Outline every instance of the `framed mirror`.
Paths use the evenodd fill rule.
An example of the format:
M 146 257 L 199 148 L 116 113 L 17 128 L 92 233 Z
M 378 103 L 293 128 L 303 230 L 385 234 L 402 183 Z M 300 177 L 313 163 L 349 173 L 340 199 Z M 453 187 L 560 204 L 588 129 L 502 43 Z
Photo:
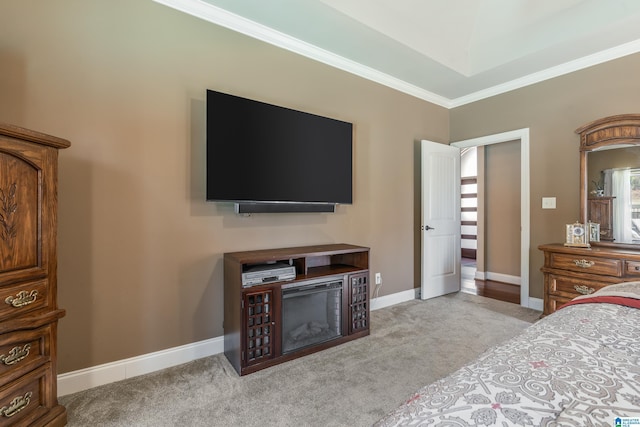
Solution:
M 593 245 L 602 245 L 640 248 L 640 114 L 628 114 L 606 117 L 587 124 L 575 130 L 580 136 L 580 218 L 583 223 L 593 222 L 600 224 L 600 242 L 594 242 Z

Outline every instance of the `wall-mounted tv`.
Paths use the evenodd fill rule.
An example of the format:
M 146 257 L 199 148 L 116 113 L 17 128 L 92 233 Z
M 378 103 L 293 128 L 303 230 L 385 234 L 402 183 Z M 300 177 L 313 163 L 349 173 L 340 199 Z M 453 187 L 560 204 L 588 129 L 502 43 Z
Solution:
M 353 125 L 347 122 L 211 90 L 207 90 L 206 117 L 206 200 L 211 201 L 235 202 L 238 212 L 332 212 L 335 204 L 352 204 L 352 147 Z

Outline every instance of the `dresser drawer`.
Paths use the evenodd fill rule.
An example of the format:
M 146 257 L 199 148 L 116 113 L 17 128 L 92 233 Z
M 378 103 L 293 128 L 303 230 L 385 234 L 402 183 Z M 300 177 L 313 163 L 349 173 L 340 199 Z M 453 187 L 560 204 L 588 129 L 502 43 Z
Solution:
M 619 259 L 614 259 L 600 258 L 578 255 L 572 255 L 553 253 L 550 258 L 550 266 L 551 268 L 609 276 L 622 277 L 624 269 L 624 261 Z
M 549 274 L 547 278 L 548 282 L 548 293 L 570 299 L 574 298 L 581 295 L 588 295 L 606 286 L 611 285 L 611 282 L 599 282 L 584 280 L 577 278 L 558 275 L 553 274 Z
M 640 250 L 622 249 L 601 245 L 595 245 L 590 249 L 568 247 L 562 244 L 547 244 L 538 246 L 544 253 L 544 265 L 541 269 L 544 274 L 544 315 L 550 314 L 560 305 L 578 296 L 591 294 L 607 286 L 622 282 L 640 280 Z
M 0 335 L 0 386 L 49 361 L 49 353 L 51 334 L 51 325 L 32 330 L 22 330 Z
M 0 427 L 20 425 L 29 425 L 48 412 L 46 397 L 41 391 L 51 386 L 51 374 L 50 365 L 47 364 L 8 384 L 4 387 L 0 388 Z
M 640 262 L 634 261 L 626 261 L 625 265 L 626 265 L 625 271 L 627 276 L 637 276 L 640 280 Z
M 549 295 L 544 302 L 544 314 L 546 315 L 550 314 L 554 312 L 563 305 L 571 301 L 571 299 L 562 297 Z
M 0 288 L 0 320 L 4 320 L 11 317 L 30 311 L 47 306 L 47 280 L 40 280 L 40 281 L 20 283 Z

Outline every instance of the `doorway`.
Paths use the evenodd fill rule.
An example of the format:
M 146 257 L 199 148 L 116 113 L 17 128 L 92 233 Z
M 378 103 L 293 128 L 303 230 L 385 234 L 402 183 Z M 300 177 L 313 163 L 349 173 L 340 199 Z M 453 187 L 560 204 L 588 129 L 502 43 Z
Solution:
M 476 272 L 478 271 L 477 258 L 484 258 L 482 241 L 478 239 L 479 230 L 483 227 L 479 222 L 479 218 L 485 218 L 479 210 L 478 196 L 479 190 L 484 181 L 483 173 L 480 177 L 478 172 L 484 168 L 479 165 L 478 152 L 483 150 L 473 146 L 460 149 L 461 191 L 460 209 L 461 229 L 461 291 L 468 293 L 477 294 L 476 281 Z
M 526 307 L 530 307 L 529 286 L 529 262 L 530 228 L 530 204 L 529 149 L 529 128 L 524 128 L 518 130 L 455 142 L 450 145 L 463 149 L 469 147 L 477 147 L 509 142 L 512 141 L 518 141 L 520 145 L 520 305 Z

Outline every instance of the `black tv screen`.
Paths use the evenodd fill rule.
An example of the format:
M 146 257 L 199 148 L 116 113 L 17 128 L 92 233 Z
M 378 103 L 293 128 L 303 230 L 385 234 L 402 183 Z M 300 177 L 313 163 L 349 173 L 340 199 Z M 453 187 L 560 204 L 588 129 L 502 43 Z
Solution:
M 352 124 L 346 122 L 210 90 L 207 90 L 206 117 L 206 197 L 209 201 L 313 203 L 352 204 Z

